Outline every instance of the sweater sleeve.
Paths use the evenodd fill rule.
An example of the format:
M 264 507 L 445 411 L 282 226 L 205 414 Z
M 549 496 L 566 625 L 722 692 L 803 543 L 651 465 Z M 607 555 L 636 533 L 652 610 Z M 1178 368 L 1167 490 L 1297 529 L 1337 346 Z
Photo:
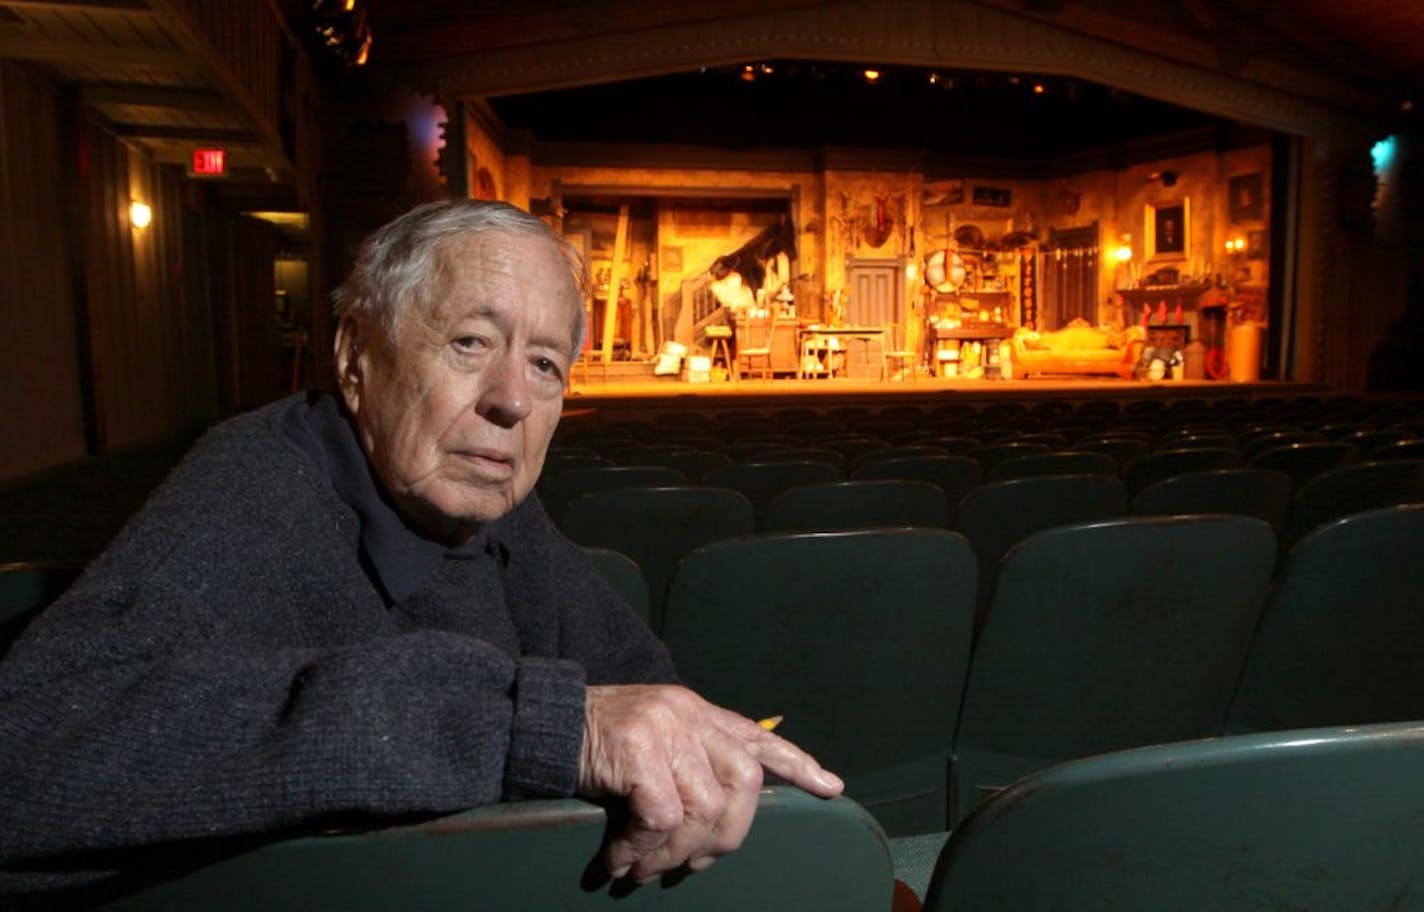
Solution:
M 499 801 L 510 791 L 527 795 L 568 794 L 573 786 L 582 731 L 582 671 L 574 663 L 544 660 L 519 661 L 471 636 L 423 629 L 322 648 L 274 648 L 192 630 L 190 596 L 159 581 L 122 603 L 61 603 L 15 647 L 0 678 L 0 890 L 43 889 L 109 873 L 125 866 L 125 851 L 180 841 L 307 830 L 353 820 L 448 812 Z
M 0 663 L 0 893 L 45 890 L 92 881 L 168 857 L 174 845 L 218 845 L 230 840 L 448 812 L 519 796 L 570 794 L 575 783 L 582 736 L 584 671 L 576 656 L 549 651 L 522 656 L 471 631 L 404 626 L 394 618 L 358 563 L 359 522 L 295 456 L 274 455 L 270 439 L 249 425 L 219 431 L 185 462 L 73 588 L 35 621 Z
M 522 638 L 522 651 L 528 654 L 557 655 L 577 661 L 585 670 L 588 684 L 675 683 L 677 678 L 670 655 L 646 623 L 602 575 L 582 549 L 558 530 L 533 494 L 501 522 L 501 533 L 511 545 L 506 580 L 506 597 Z

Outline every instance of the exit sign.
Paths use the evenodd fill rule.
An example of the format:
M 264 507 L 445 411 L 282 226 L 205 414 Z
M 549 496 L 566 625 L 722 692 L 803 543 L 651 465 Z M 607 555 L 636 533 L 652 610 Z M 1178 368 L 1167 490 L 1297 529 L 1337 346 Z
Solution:
M 226 150 L 219 148 L 199 148 L 194 150 L 192 158 L 191 171 L 193 175 L 221 177 L 226 175 Z

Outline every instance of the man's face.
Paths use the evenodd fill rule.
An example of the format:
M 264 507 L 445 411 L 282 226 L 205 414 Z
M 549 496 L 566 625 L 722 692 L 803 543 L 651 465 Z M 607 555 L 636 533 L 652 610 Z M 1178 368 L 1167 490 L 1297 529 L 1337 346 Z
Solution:
M 504 515 L 529 493 L 537 479 L 561 411 L 563 393 L 573 356 L 575 318 L 580 304 L 567 264 L 552 242 L 535 236 L 490 231 L 449 241 L 442 250 L 443 270 L 430 313 L 409 310 L 389 338 L 373 321 L 346 316 L 337 331 L 336 354 L 343 395 L 356 421 L 361 442 L 380 480 L 407 520 L 426 536 L 452 544 L 467 539 L 479 525 Z

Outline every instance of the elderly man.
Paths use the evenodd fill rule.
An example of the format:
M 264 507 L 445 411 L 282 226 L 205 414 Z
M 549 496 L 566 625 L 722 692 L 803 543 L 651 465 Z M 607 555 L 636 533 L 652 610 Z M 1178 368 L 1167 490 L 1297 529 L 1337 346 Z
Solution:
M 567 252 L 541 221 L 504 204 L 457 201 L 427 205 L 400 217 L 367 240 L 350 279 L 337 293 L 339 320 L 335 349 L 340 394 L 297 396 L 227 422 L 209 433 L 73 588 L 35 622 L 0 666 L 0 892 L 43 890 L 102 878 L 152 864 L 156 847 L 317 828 L 338 822 L 435 814 L 512 798 L 561 795 L 628 796 L 631 823 L 605 849 L 609 871 L 641 881 L 680 865 L 699 870 L 738 845 L 750 826 L 764 768 L 823 796 L 838 793 L 842 783 L 796 747 L 678 686 L 665 650 L 547 518 L 532 491 L 560 414 L 569 369 L 582 340 L 583 312 Z

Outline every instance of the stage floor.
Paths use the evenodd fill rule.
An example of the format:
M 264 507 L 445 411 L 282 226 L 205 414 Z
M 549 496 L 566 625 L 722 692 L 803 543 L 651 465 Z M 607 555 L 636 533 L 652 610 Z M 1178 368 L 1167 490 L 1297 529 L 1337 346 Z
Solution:
M 1209 401 L 1226 398 L 1252 398 L 1322 394 L 1326 388 L 1317 384 L 1286 381 L 1231 382 L 1227 381 L 1159 381 L 1064 377 L 1020 380 L 921 378 L 913 380 L 801 379 L 753 379 L 699 383 L 668 379 L 642 380 L 579 381 L 566 393 L 565 410 L 569 413 L 608 408 L 622 410 L 667 409 L 681 402 L 696 402 L 698 407 L 775 405 L 793 402 L 802 405 L 858 403 L 866 404 L 959 402 L 968 404 L 995 400 L 1084 399 L 1201 398 Z

